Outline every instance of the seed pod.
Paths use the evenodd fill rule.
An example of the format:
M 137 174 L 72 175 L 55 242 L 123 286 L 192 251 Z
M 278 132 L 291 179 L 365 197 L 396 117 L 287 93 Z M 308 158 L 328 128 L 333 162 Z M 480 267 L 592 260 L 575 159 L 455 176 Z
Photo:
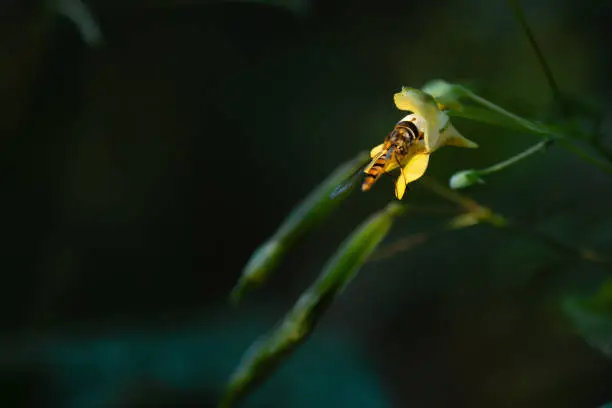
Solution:
M 327 263 L 317 281 L 303 293 L 292 309 L 270 334 L 255 343 L 245 355 L 242 362 L 231 378 L 220 407 L 229 408 L 252 389 L 254 385 L 268 377 L 276 368 L 283 358 L 290 353 L 310 335 L 322 315 L 333 300 L 352 279 L 363 264 L 389 231 L 396 216 L 403 212 L 404 207 L 393 202 L 383 210 L 376 213 L 363 222 L 341 245 L 335 254 Z
M 232 292 L 231 297 L 234 302 L 238 302 L 244 291 L 259 286 L 279 264 L 288 249 L 298 241 L 303 235 L 317 226 L 333 212 L 338 206 L 352 191 L 357 183 L 346 182 L 357 174 L 369 157 L 368 153 L 364 151 L 351 160 L 341 165 L 297 206 L 281 225 L 275 234 L 257 249 L 253 254 L 245 267 L 239 280 Z

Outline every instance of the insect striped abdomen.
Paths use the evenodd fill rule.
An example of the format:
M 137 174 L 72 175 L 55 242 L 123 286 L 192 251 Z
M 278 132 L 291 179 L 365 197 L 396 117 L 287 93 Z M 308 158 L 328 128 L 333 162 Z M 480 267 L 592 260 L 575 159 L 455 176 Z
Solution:
M 378 179 L 384 172 L 384 168 L 387 158 L 387 153 L 378 158 L 375 162 L 365 173 L 364 180 L 362 186 L 362 191 L 368 191 L 371 187 Z

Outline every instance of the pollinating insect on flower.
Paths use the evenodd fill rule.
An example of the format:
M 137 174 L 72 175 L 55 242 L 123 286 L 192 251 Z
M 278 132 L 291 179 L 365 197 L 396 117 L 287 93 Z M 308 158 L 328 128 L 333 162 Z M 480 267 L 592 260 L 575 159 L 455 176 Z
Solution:
M 417 89 L 404 87 L 401 92 L 394 94 L 394 101 L 397 109 L 412 112 L 400 120 L 388 135 L 383 143 L 373 148 L 370 153 L 371 160 L 364 170 L 365 176 L 362 186 L 362 191 L 368 191 L 383 173 L 388 173 L 399 168 L 400 173 L 395 181 L 395 196 L 401 200 L 405 192 L 407 184 L 420 178 L 426 171 L 429 161 L 429 155 L 442 146 L 453 146 L 471 148 L 476 148 L 478 145 L 462 136 L 451 123 L 448 115 L 440 109 L 436 100 L 429 94 Z

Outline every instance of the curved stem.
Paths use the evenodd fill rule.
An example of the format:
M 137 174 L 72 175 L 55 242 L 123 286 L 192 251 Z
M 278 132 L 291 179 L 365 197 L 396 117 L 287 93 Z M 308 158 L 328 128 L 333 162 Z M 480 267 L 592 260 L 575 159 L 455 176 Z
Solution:
M 522 152 L 506 160 L 493 165 L 487 168 L 475 171 L 480 175 L 484 175 L 492 173 L 499 171 L 520 161 L 544 149 L 552 143 L 552 139 L 548 139 L 540 142 L 536 144 Z
M 575 154 L 585 161 L 597 167 L 601 170 L 607 173 L 612 174 L 612 165 L 610 162 L 601 160 L 598 158 L 591 155 L 580 148 L 574 144 L 567 140 L 562 140 L 562 146 L 567 150 Z M 596 151 L 600 152 L 600 150 L 595 148 L 591 145 Z

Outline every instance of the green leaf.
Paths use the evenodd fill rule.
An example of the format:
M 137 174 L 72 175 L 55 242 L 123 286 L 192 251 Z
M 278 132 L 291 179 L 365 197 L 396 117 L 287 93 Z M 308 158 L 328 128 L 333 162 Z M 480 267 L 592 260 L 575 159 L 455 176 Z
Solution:
M 422 91 L 429 94 L 434 97 L 439 104 L 445 109 L 460 109 L 461 105 L 459 99 L 465 95 L 464 88 L 460 86 L 450 83 L 440 79 L 431 80 L 422 87 Z
M 268 377 L 282 360 L 310 335 L 319 319 L 333 300 L 352 279 L 362 265 L 386 235 L 391 227 L 396 216 L 402 213 L 404 207 L 392 202 L 385 209 L 374 214 L 361 224 L 341 245 L 333 257 L 328 261 L 321 274 L 312 286 L 303 293 L 292 309 L 269 335 L 255 343 L 243 358 L 243 360 L 231 378 L 225 395 L 220 405 L 224 408 L 230 407 L 239 399 L 243 397 L 259 382 Z
M 84 42 L 85 42 L 92 47 L 99 45 L 102 41 L 102 35 L 99 26 L 89 8 L 82 0 L 53 0 L 55 3 L 56 11 L 61 15 L 63 15 L 72 21 L 78 29 Z
M 612 279 L 608 279 L 602 285 L 599 291 L 592 295 L 580 297 L 576 296 L 566 298 L 563 303 L 563 309 L 571 320 L 574 326 L 586 341 L 593 347 L 599 350 L 609 358 L 612 358 Z
M 363 151 L 351 160 L 341 165 L 297 206 L 281 225 L 275 234 L 257 249 L 254 252 L 244 269 L 240 278 L 231 295 L 233 301 L 237 302 L 245 291 L 259 286 L 279 264 L 287 251 L 306 233 L 314 228 L 327 218 L 352 191 L 356 184 L 353 177 L 359 174 L 361 168 L 369 158 L 368 152 Z

